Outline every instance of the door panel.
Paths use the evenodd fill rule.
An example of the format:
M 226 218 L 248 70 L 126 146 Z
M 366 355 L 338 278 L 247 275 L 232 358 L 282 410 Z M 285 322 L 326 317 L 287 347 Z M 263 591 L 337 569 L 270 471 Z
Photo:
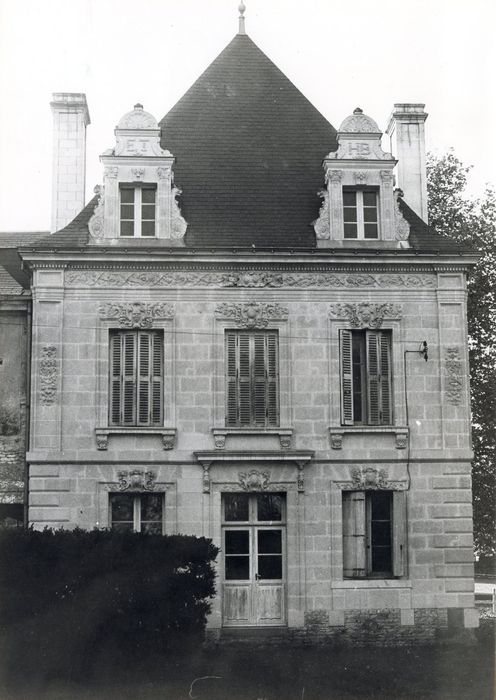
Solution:
M 224 584 L 224 622 L 236 625 L 246 625 L 250 624 L 251 612 L 250 608 L 251 592 L 251 584 L 247 585 L 240 585 Z
M 279 625 L 284 623 L 284 588 L 282 584 L 265 585 L 259 582 L 257 586 L 257 602 L 256 606 L 257 612 L 257 620 L 258 624 L 272 624 Z

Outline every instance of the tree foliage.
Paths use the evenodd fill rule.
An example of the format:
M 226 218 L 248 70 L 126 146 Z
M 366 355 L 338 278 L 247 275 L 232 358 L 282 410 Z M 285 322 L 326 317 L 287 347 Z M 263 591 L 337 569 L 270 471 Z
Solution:
M 480 198 L 466 196 L 467 176 L 471 168 L 464 165 L 451 151 L 439 157 L 429 153 L 427 161 L 427 172 L 429 199 L 429 224 L 438 232 L 470 246 L 482 255 L 468 278 L 468 323 L 472 413 L 472 432 L 474 453 L 473 472 L 474 529 L 476 551 L 485 554 L 495 551 L 496 505 L 496 298 L 496 194 L 494 188 L 488 186 Z

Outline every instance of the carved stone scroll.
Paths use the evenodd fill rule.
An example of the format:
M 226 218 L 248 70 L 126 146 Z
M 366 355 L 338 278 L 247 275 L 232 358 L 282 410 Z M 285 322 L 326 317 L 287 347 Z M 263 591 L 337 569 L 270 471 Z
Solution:
M 243 489 L 247 491 L 262 491 L 268 488 L 270 480 L 270 472 L 260 472 L 256 470 L 252 470 L 247 473 L 240 473 L 239 478 L 240 484 Z
M 91 236 L 96 239 L 102 239 L 104 232 L 104 188 L 97 185 L 94 189 L 94 192 L 100 196 L 95 207 L 94 212 L 88 223 L 88 229 Z
M 322 203 L 320 209 L 318 218 L 312 222 L 317 239 L 322 240 L 330 238 L 329 200 L 329 194 L 327 189 L 322 189 L 317 193 L 322 199 Z
M 136 470 L 118 472 L 118 488 L 122 491 L 126 490 L 137 491 L 151 491 L 155 489 L 156 473 L 150 470 L 146 471 L 136 469 Z
M 270 321 L 281 320 L 286 320 L 288 316 L 288 309 L 277 304 L 251 303 L 242 304 L 224 303 L 217 306 L 215 313 L 216 319 L 227 320 L 232 320 L 237 326 L 247 328 L 264 328 L 268 326 Z
M 381 469 L 369 466 L 370 467 L 351 467 L 349 480 L 337 481 L 334 484 L 343 490 L 408 490 L 408 479 L 390 479 L 388 473 L 385 469 Z
M 177 240 L 183 238 L 186 232 L 188 224 L 182 215 L 180 209 L 177 199 L 182 193 L 181 189 L 176 186 L 172 188 L 171 203 L 171 238 Z
M 403 215 L 401 211 L 399 202 L 403 194 L 399 189 L 395 191 L 394 206 L 394 213 L 395 235 L 396 240 L 404 241 L 408 239 L 410 234 L 410 224 L 406 220 Z
M 101 318 L 110 319 L 115 319 L 118 325 L 125 328 L 152 328 L 155 320 L 162 319 L 170 319 L 174 317 L 174 309 L 171 304 L 161 303 L 146 303 L 142 302 L 124 303 L 114 303 L 111 302 L 100 305 L 99 309 L 99 314 Z
M 400 319 L 402 315 L 402 306 L 398 304 L 385 303 L 381 304 L 376 304 L 364 302 L 362 303 L 344 303 L 331 305 L 330 310 L 330 315 L 332 318 L 347 319 L 352 327 L 357 328 L 380 328 L 385 318 L 394 319 Z

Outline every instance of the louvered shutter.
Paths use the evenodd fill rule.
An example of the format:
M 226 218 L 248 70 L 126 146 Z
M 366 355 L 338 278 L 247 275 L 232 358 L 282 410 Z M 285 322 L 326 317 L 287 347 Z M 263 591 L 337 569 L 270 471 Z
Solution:
M 375 331 L 367 331 L 366 336 L 367 362 L 367 395 L 368 423 L 372 425 L 377 425 L 381 424 L 380 380 L 379 334 Z
M 137 403 L 138 408 L 137 413 L 137 422 L 140 426 L 149 424 L 150 407 L 150 374 L 151 336 L 147 333 L 138 333 L 138 360 L 137 364 L 138 372 Z
M 136 350 L 137 340 L 137 335 L 131 332 L 122 334 L 122 388 L 121 411 L 121 423 L 125 425 L 131 425 L 135 424 L 136 418 L 136 364 L 137 354 Z
M 253 361 L 252 362 L 252 368 L 253 408 L 253 422 L 256 426 L 260 426 L 264 427 L 266 423 L 266 394 L 267 388 L 266 373 L 266 338 L 264 333 L 255 333 L 251 339 Z
M 393 491 L 393 511 L 392 515 L 393 521 L 393 575 L 399 577 L 406 575 L 407 560 L 406 537 L 406 491 Z
M 163 345 L 163 337 L 161 333 L 153 333 L 152 337 L 151 370 L 151 423 L 154 425 L 160 425 L 163 421 L 163 382 L 164 368 Z
M 380 397 L 381 425 L 392 425 L 392 401 L 391 378 L 391 365 L 390 352 L 391 354 L 390 334 L 382 332 L 378 335 L 379 349 L 380 375 Z
M 233 426 L 237 425 L 238 415 L 237 380 L 237 335 L 232 332 L 227 332 L 226 335 L 226 426 Z
M 343 492 L 342 514 L 343 526 L 343 575 L 346 577 L 364 577 L 366 573 L 366 523 L 365 492 Z
M 266 388 L 267 418 L 267 426 L 279 426 L 279 392 L 278 385 L 279 379 L 278 356 L 278 334 L 274 332 L 270 332 L 266 334 L 266 380 L 267 384 Z
M 352 332 L 348 330 L 340 330 L 340 352 L 341 374 L 341 400 L 342 422 L 345 425 L 350 425 L 354 423 L 353 406 L 353 377 L 352 354 Z
M 110 399 L 109 403 L 110 423 L 116 425 L 120 423 L 121 417 L 121 336 L 118 334 L 113 334 L 110 338 Z
M 250 342 L 251 338 L 249 334 L 242 333 L 237 336 L 238 374 L 238 395 L 239 399 L 238 412 L 238 425 L 243 426 L 250 426 L 252 419 L 251 376 L 251 363 Z

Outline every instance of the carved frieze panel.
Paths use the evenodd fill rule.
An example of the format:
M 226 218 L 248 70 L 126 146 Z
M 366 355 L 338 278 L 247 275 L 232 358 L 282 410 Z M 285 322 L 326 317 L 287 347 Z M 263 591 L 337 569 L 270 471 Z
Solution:
M 346 319 L 353 328 L 380 328 L 386 318 L 393 319 L 400 319 L 402 315 L 402 306 L 398 304 L 384 303 L 380 304 L 368 303 L 365 302 L 361 303 L 343 303 L 330 305 L 330 314 L 331 318 Z
M 215 313 L 216 318 L 220 320 L 232 320 L 237 326 L 247 328 L 266 328 L 270 321 L 281 320 L 286 320 L 288 316 L 288 309 L 278 304 L 252 303 L 241 304 L 229 303 L 224 303 L 217 306 Z
M 262 491 L 268 488 L 270 481 L 270 472 L 261 472 L 257 470 L 252 470 L 249 472 L 239 474 L 239 481 L 242 488 L 247 491 Z
M 169 270 L 165 272 L 140 270 L 129 271 L 81 270 L 68 270 L 65 274 L 65 283 L 67 287 L 126 288 L 226 287 L 231 288 L 318 288 L 434 288 L 437 283 L 435 275 L 425 274 L 390 274 L 315 272 L 302 273 L 270 272 L 255 271 L 251 272 L 222 272 Z
M 446 347 L 444 358 L 444 362 L 446 379 L 445 388 L 446 401 L 452 405 L 459 405 L 461 401 L 463 385 L 462 363 L 460 349 L 458 346 Z
M 150 491 L 154 490 L 156 483 L 156 473 L 150 470 L 146 471 L 136 469 L 129 471 L 118 471 L 118 489 L 122 491 L 128 490 L 135 491 Z
M 40 396 L 40 403 L 45 406 L 49 406 L 54 404 L 56 399 L 58 374 L 57 369 L 57 351 L 55 346 L 51 345 L 46 345 L 42 347 L 39 366 Z
M 142 302 L 124 303 L 114 303 L 111 302 L 100 305 L 99 310 L 99 314 L 101 318 L 115 320 L 120 327 L 127 328 L 152 328 L 155 320 L 164 319 L 170 319 L 174 317 L 174 309 L 171 304 L 163 303 L 146 303 Z
M 391 479 L 386 469 L 377 468 L 369 466 L 370 467 L 354 467 L 350 469 L 349 479 L 335 482 L 336 486 L 343 490 L 408 490 L 408 479 Z

